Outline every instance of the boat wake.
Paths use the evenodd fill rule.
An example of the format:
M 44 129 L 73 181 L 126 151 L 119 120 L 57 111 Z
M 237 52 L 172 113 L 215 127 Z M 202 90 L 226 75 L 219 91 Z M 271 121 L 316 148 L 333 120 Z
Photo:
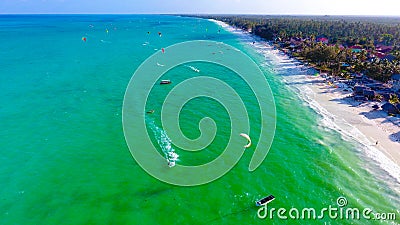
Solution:
M 193 66 L 190 66 L 186 65 L 187 68 L 189 68 L 193 71 L 198 73 L 201 71 L 199 69 Z
M 277 68 L 279 75 L 285 78 L 285 83 L 311 108 L 318 114 L 322 116 L 321 122 L 321 126 L 334 130 L 340 133 L 344 140 L 356 142 L 360 147 L 361 152 L 366 156 L 371 159 L 399 183 L 400 183 L 400 169 L 398 165 L 391 160 L 371 143 L 365 135 L 349 123 L 329 112 L 314 99 L 316 93 L 303 81 L 309 79 L 310 74 L 317 72 L 313 69 L 304 70 L 305 66 L 300 65 L 296 66 L 297 60 L 288 58 L 288 56 L 275 54 L 270 62 L 273 67 Z M 385 174 L 378 173 L 372 169 L 365 167 L 366 169 L 383 179 L 387 179 Z
M 149 119 L 147 124 L 148 124 L 151 130 L 152 130 L 156 140 L 164 155 L 170 167 L 173 167 L 178 160 L 179 162 L 179 156 L 175 151 L 172 146 L 172 142 L 171 140 L 163 129 L 157 126 L 154 121 Z
M 111 44 L 113 42 L 102 40 L 104 39 L 99 40 L 103 43 L 107 44 Z
M 383 180 L 387 180 L 388 174 L 396 180 L 395 182 L 400 183 L 400 170 L 399 166 L 378 149 L 369 141 L 367 137 L 356 128 L 350 124 L 329 112 L 316 101 L 314 97 L 316 94 L 308 85 L 306 81 L 318 71 L 303 65 L 301 62 L 288 56 L 274 47 L 269 43 L 257 37 L 244 32 L 240 29 L 236 29 L 219 21 L 215 22 L 225 29 L 237 35 L 241 42 L 250 47 L 265 58 L 265 62 L 260 65 L 268 71 L 272 70 L 272 74 L 280 75 L 283 82 L 311 108 L 318 114 L 322 116 L 321 122 L 321 126 L 337 131 L 345 140 L 354 142 L 358 144 L 363 155 L 374 161 L 376 165 L 383 169 L 387 173 L 382 173 L 378 172 L 373 169 L 365 168 Z
M 299 65 L 296 66 L 297 59 L 291 59 L 285 55 L 275 55 L 271 62 L 272 66 L 276 68 L 281 76 L 285 79 L 285 83 L 312 109 L 318 114 L 322 116 L 321 122 L 321 126 L 334 130 L 341 134 L 344 140 L 356 142 L 360 147 L 361 152 L 366 156 L 371 159 L 399 183 L 400 183 L 400 170 L 399 166 L 378 149 L 368 139 L 363 133 L 349 123 L 329 112 L 316 101 L 314 97 L 316 94 L 308 85 L 306 81 L 311 74 L 318 72 L 313 69 L 304 70 L 305 66 Z M 372 169 L 365 168 L 379 177 L 385 179 L 386 174 L 378 174 Z

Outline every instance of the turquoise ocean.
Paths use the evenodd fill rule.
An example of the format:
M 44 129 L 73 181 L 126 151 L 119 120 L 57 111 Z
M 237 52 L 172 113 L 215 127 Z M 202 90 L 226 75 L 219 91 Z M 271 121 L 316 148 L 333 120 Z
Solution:
M 323 125 L 324 115 L 319 114 L 291 88 L 287 86 L 277 72 L 279 64 L 273 57 L 263 54 L 241 37 L 208 20 L 164 15 L 0 15 L 0 22 L 0 195 L 0 224 L 173 224 L 400 224 L 400 184 L 374 160 L 364 154 L 363 147 L 355 140 L 346 138 L 341 132 Z M 122 127 L 122 107 L 125 91 L 131 77 L 140 64 L 156 52 L 173 44 L 193 40 L 213 40 L 232 45 L 250 56 L 262 69 L 274 93 L 277 115 L 277 124 L 274 142 L 263 164 L 252 173 L 247 170 L 252 155 L 247 152 L 234 168 L 219 180 L 200 186 L 183 187 L 166 184 L 147 174 L 134 160 L 126 144 Z M 172 145 L 180 157 L 179 163 L 186 165 L 198 165 L 212 160 L 219 155 L 229 139 L 230 125 L 229 117 L 222 106 L 212 99 L 198 98 L 184 106 L 180 120 L 180 124 L 185 135 L 192 138 L 199 137 L 198 122 L 206 115 L 214 119 L 218 128 L 217 136 L 209 148 L 198 153 L 186 152 L 173 146 L 163 130 L 158 110 L 171 87 L 188 78 L 205 74 L 214 76 L 231 84 L 244 100 L 250 114 L 251 135 L 256 137 L 260 131 L 257 105 L 250 89 L 233 73 L 219 66 L 205 63 L 193 63 L 177 67 L 165 74 L 165 78 L 174 81 L 169 87 L 155 87 L 150 96 L 148 105 L 156 110 L 145 119 L 154 145 L 162 152 L 166 145 Z M 397 218 L 391 221 L 333 219 L 326 216 L 322 219 L 300 220 L 282 220 L 277 217 L 259 219 L 254 201 L 271 193 L 277 198 L 268 207 L 291 209 L 313 207 L 318 211 L 325 207 L 337 207 L 337 198 L 346 197 L 347 206 L 360 209 L 371 208 L 374 212 L 395 213 Z M 280 67 L 279 71 L 289 75 L 291 70 Z

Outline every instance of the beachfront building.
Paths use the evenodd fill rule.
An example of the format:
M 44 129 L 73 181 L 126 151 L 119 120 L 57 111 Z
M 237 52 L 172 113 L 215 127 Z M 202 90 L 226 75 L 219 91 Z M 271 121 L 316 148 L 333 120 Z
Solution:
M 324 44 L 328 44 L 329 43 L 329 39 L 323 36 L 318 36 L 320 37 L 317 37 L 316 41 L 319 42 L 323 43 Z
M 376 51 L 387 54 L 388 53 L 392 51 L 393 49 L 393 47 L 392 46 L 380 45 L 376 45 Z
M 349 47 L 353 53 L 359 53 L 364 49 L 362 47 L 358 45 L 354 45 L 354 46 Z
M 373 55 L 377 58 L 379 59 L 383 59 L 386 55 L 385 53 L 379 52 L 375 52 Z

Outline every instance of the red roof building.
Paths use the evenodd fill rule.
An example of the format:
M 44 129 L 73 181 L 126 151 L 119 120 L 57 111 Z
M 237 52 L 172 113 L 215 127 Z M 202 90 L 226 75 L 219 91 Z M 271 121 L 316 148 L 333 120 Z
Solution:
M 376 46 L 376 50 L 383 53 L 387 53 L 392 51 L 393 49 L 393 47 L 392 46 L 378 45 Z
M 325 37 L 320 37 L 315 40 L 318 42 L 322 42 L 320 43 L 328 44 L 329 43 L 329 39 Z

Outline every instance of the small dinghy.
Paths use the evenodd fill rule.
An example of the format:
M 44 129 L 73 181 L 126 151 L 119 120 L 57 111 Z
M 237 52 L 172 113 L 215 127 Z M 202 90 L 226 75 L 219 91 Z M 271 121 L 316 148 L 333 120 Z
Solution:
M 256 206 L 263 206 L 274 200 L 276 198 L 272 195 L 267 196 L 269 197 L 265 197 L 257 201 L 256 202 Z

